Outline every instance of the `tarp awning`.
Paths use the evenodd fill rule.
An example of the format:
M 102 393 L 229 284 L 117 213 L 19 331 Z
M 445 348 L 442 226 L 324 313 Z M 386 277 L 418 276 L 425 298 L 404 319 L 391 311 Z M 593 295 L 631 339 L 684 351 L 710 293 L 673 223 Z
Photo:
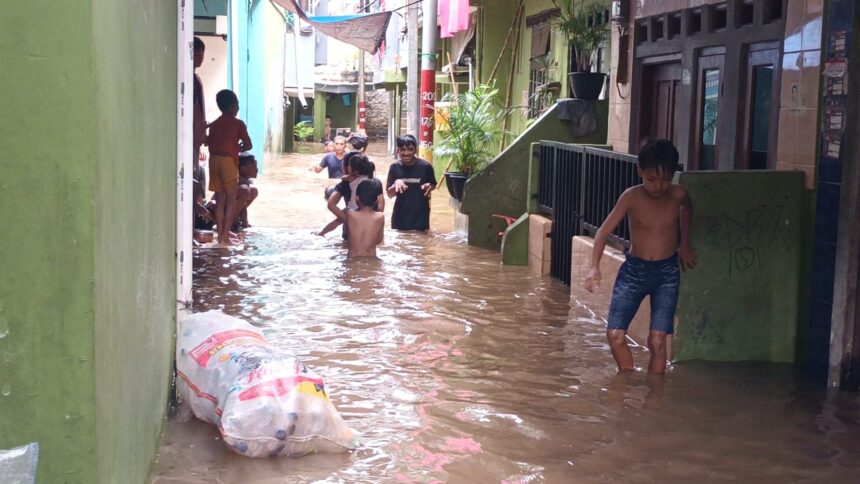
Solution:
M 354 46 L 362 50 L 375 54 L 384 40 L 387 28 L 391 15 L 390 11 L 366 14 L 345 15 L 318 17 L 308 17 L 302 10 L 296 0 L 272 0 L 277 4 L 294 13 L 300 18 L 327 36 L 331 37 Z

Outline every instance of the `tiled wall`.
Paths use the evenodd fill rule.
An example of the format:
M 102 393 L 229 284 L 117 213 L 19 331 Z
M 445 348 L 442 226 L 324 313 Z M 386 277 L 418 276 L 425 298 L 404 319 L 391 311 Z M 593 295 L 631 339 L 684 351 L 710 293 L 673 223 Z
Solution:
M 814 188 L 817 146 L 819 95 L 821 71 L 821 35 L 825 0 L 789 0 L 786 15 L 786 33 L 783 47 L 777 157 L 777 170 L 803 170 L 806 174 L 806 187 L 810 189 Z

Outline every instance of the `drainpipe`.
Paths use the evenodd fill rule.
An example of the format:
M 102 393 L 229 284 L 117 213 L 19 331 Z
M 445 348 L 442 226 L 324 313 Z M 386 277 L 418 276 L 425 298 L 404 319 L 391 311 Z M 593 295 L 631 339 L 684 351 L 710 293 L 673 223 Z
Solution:
M 419 157 L 432 162 L 432 154 L 434 119 L 436 62 L 435 63 L 437 16 L 437 0 L 424 0 L 423 5 L 423 24 L 421 62 L 420 112 L 419 143 Z
M 366 134 L 366 114 L 365 69 L 365 52 L 359 48 L 358 54 L 359 56 L 359 71 L 357 104 L 358 112 L 358 132 L 362 134 Z M 359 0 L 360 7 L 359 12 L 363 14 L 366 13 L 365 0 Z
M 420 6 L 413 2 L 408 5 L 407 16 L 408 56 L 407 69 L 407 83 L 406 87 L 407 105 L 407 133 L 413 134 L 417 133 L 420 120 L 419 106 L 417 93 L 419 92 L 418 35 L 418 23 Z M 397 132 L 394 138 L 399 137 L 401 133 Z

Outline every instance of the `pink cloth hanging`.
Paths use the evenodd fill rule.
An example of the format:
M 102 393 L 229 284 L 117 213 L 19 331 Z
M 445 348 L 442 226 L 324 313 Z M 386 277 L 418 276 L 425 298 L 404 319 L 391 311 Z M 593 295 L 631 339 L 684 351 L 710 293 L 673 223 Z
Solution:
M 469 26 L 469 0 L 439 0 L 437 6 L 438 17 L 440 28 L 440 38 L 451 38 L 456 32 L 468 30 Z

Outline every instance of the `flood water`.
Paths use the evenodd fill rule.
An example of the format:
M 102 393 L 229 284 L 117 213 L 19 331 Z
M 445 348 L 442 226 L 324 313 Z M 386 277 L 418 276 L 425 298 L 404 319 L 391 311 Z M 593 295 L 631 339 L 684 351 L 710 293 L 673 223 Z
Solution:
M 328 394 L 348 424 L 360 434 L 362 446 L 353 453 L 270 459 L 248 459 L 226 449 L 215 427 L 193 419 L 168 420 L 152 483 L 423 482 L 689 482 L 705 480 L 847 482 L 860 480 L 860 400 L 856 395 L 824 392 L 804 387 L 788 365 L 688 363 L 673 366 L 664 378 L 649 378 L 643 371 L 618 375 L 604 337 L 605 323 L 569 296 L 569 289 L 550 277 L 531 276 L 526 268 L 502 266 L 497 253 L 467 246 L 462 235 L 455 234 L 446 194 L 435 194 L 431 234 L 398 233 L 387 229 L 378 260 L 347 261 L 337 232 L 322 238 L 311 234 L 329 221 L 321 193 L 328 181 L 306 170 L 316 157 L 293 156 L 270 162 L 259 182 L 261 200 L 252 208 L 245 248 L 230 251 L 204 250 L 195 252 L 195 312 L 218 308 L 263 327 L 271 342 L 299 356 L 326 380 Z M 633 348 L 637 365 L 647 363 L 647 351 Z M 384 181 L 384 163 L 377 163 Z

